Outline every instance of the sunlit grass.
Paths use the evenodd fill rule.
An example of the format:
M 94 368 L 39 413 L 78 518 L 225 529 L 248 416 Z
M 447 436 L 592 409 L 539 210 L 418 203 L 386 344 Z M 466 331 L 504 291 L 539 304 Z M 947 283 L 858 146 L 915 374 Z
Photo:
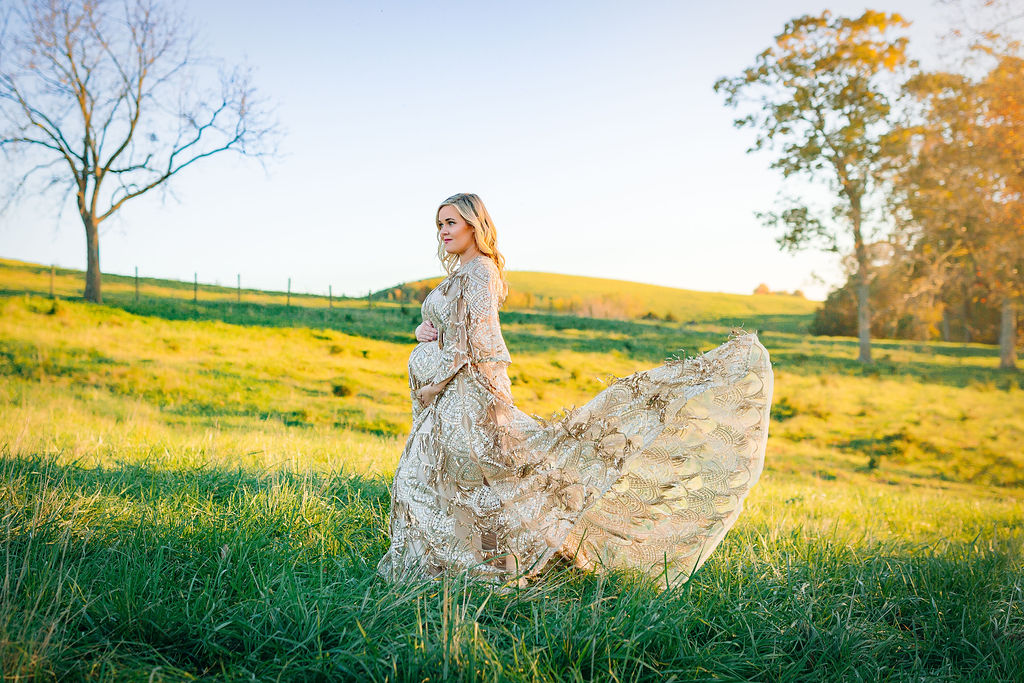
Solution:
M 1020 373 L 998 372 L 996 349 L 981 345 L 878 342 L 875 367 L 855 364 L 855 340 L 807 337 L 780 327 L 761 334 L 776 363 L 776 388 L 766 470 L 737 526 L 690 582 L 663 592 L 632 574 L 590 575 L 559 565 L 525 589 L 501 596 L 454 580 L 394 587 L 375 577 L 374 565 L 385 550 L 390 478 L 410 425 L 405 366 L 418 313 L 395 306 L 325 310 L 270 303 L 239 307 L 228 300 L 198 310 L 178 294 L 136 306 L 127 298 L 104 307 L 13 292 L 11 271 L 0 268 L 10 293 L 0 298 L 0 615 L 0 668 L 9 679 L 229 679 L 472 680 L 1018 680 L 1024 678 L 1024 392 Z M 710 314 L 699 324 L 612 320 L 512 311 L 502 313 L 517 404 L 539 415 L 588 400 L 608 378 L 652 366 L 671 354 L 700 352 L 722 342 L 730 326 Z

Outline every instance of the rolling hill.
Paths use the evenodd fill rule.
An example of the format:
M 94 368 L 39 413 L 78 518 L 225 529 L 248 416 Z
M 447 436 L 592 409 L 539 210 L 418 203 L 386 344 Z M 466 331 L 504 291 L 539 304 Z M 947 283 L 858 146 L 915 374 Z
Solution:
M 647 318 L 682 323 L 716 323 L 723 326 L 744 325 L 751 329 L 800 332 L 806 329 L 819 302 L 785 294 L 742 295 L 679 289 L 619 280 L 526 271 L 509 271 L 510 294 L 503 311 L 565 314 L 581 317 L 626 320 Z M 0 290 L 49 294 L 50 266 L 0 258 Z M 364 304 L 404 306 L 417 305 L 441 277 L 408 281 L 373 293 L 371 300 L 335 297 L 334 304 L 343 307 L 358 307 L 360 301 Z M 201 306 L 236 303 L 282 305 L 290 298 L 286 293 L 201 284 L 195 289 Z M 194 283 L 142 277 L 139 282 L 140 302 L 190 302 L 193 296 Z M 135 305 L 134 277 L 103 274 L 103 290 L 105 302 L 115 305 Z M 57 296 L 74 299 L 81 296 L 84 275 L 83 271 L 57 268 L 54 279 L 54 292 Z M 297 309 L 319 310 L 329 306 L 327 295 L 291 293 L 290 304 Z

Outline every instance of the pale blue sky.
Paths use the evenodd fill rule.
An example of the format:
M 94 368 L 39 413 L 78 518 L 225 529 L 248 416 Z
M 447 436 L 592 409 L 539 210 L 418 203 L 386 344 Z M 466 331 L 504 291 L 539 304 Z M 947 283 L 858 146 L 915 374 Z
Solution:
M 433 217 L 438 202 L 455 192 L 477 192 L 489 206 L 509 268 L 616 278 L 691 289 L 749 293 L 762 281 L 774 289 L 800 289 L 822 299 L 828 288 L 811 280 L 814 272 L 833 285 L 841 279 L 835 257 L 811 252 L 793 256 L 779 252 L 770 231 L 760 226 L 752 212 L 770 208 L 781 185 L 767 154 L 745 155 L 753 133 L 732 128 L 734 114 L 711 89 L 714 80 L 746 68 L 790 18 L 829 7 L 837 14 L 858 15 L 866 6 L 857 2 L 757 1 L 505 2 L 358 2 L 183 0 L 212 54 L 253 65 L 259 90 L 276 100 L 284 129 L 283 158 L 267 166 L 226 156 L 188 170 L 173 184 L 173 197 L 153 193 L 130 204 L 100 232 L 103 271 L 154 276 L 233 284 L 241 272 L 243 286 L 283 289 L 289 276 L 294 290 L 359 295 L 397 282 L 440 274 Z M 0 224 L 0 256 L 84 268 L 84 235 L 71 210 L 58 225 L 52 201 L 25 203 Z M 871 8 L 902 13 L 914 22 L 912 51 L 927 61 L 933 59 L 944 16 L 929 0 L 900 0 Z

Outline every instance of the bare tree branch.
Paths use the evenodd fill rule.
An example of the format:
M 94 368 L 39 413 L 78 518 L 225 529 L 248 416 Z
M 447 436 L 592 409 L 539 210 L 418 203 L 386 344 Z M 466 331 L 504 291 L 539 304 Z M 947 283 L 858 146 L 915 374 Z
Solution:
M 275 155 L 279 129 L 265 102 L 256 100 L 248 73 L 237 69 L 222 74 L 217 85 L 210 70 L 215 63 L 195 55 L 192 34 L 181 17 L 172 14 L 162 0 L 20 0 L 0 32 L 0 151 L 10 160 L 17 151 L 21 170 L 9 193 L 17 196 L 46 169 L 52 170 L 54 162 L 63 162 L 67 172 L 51 177 L 43 189 L 60 185 L 72 191 L 87 237 L 87 299 L 100 301 L 98 227 L 130 201 L 162 185 L 198 161 L 229 151 L 256 158 Z

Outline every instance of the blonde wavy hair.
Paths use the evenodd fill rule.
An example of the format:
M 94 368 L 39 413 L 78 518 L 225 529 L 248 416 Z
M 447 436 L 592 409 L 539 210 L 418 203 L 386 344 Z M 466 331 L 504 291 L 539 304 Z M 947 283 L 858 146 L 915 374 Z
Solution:
M 478 195 L 470 193 L 459 193 L 447 198 L 439 205 L 435 214 L 435 222 L 438 232 L 438 257 L 446 271 L 450 276 L 459 260 L 459 255 L 455 253 L 447 253 L 440 235 L 441 223 L 438 212 L 445 206 L 453 206 L 473 231 L 475 243 L 480 252 L 490 258 L 497 267 L 502 286 L 501 296 L 499 304 L 503 303 L 508 294 L 509 288 L 505 273 L 505 260 L 497 247 L 496 229 L 489 213 Z

